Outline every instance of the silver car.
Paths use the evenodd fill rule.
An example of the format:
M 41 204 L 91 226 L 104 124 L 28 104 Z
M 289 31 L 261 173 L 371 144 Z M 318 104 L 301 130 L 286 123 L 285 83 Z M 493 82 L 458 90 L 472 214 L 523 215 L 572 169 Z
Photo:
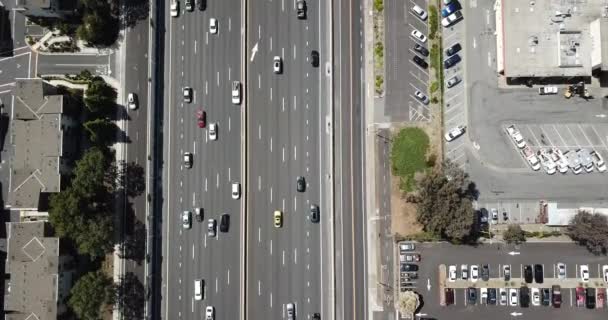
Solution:
M 293 303 L 289 303 L 286 305 L 287 319 L 290 320 L 295 320 L 295 306 Z
M 184 211 L 182 214 L 182 225 L 184 229 L 190 229 L 191 227 L 191 212 L 189 211 Z
M 558 279 L 565 279 L 566 277 L 566 266 L 565 264 L 560 262 L 560 263 L 557 264 L 557 267 Z
M 208 236 L 211 237 L 215 237 L 216 235 L 216 220 L 214 219 L 209 219 L 208 222 Z
M 462 79 L 457 75 L 454 76 L 447 80 L 446 84 L 447 88 L 451 88 L 453 87 L 462 81 Z

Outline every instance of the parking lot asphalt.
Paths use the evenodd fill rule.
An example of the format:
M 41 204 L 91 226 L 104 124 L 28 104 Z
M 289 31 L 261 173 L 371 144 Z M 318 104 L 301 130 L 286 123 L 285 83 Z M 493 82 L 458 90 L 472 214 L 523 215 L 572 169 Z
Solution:
M 475 318 L 480 319 L 513 319 L 512 312 L 522 313 L 518 317 L 522 319 L 605 319 L 608 315 L 608 308 L 592 310 L 575 306 L 575 298 L 574 289 L 562 289 L 562 306 L 559 310 L 552 307 L 530 305 L 528 308 L 495 305 L 466 305 L 465 300 L 465 289 L 455 289 L 455 304 L 448 306 L 440 306 L 439 301 L 439 265 L 457 265 L 460 273 L 460 265 L 489 264 L 490 270 L 490 277 L 497 277 L 502 276 L 501 270 L 503 265 L 507 264 L 511 266 L 513 278 L 521 278 L 523 265 L 543 264 L 546 282 L 550 282 L 549 278 L 555 276 L 554 267 L 559 262 L 565 263 L 569 280 L 564 284 L 578 284 L 579 265 L 584 264 L 589 265 L 591 280 L 589 284 L 603 286 L 607 285 L 603 281 L 593 280 L 600 277 L 600 265 L 608 263 L 605 257 L 598 257 L 591 255 L 583 248 L 571 243 L 544 244 L 538 243 L 531 243 L 518 246 L 511 246 L 502 244 L 482 245 L 476 247 L 456 246 L 445 243 L 416 243 L 416 252 L 420 253 L 421 257 L 415 291 L 422 295 L 423 305 L 420 313 L 432 318 L 454 320 Z M 471 281 L 471 286 L 482 287 L 479 280 L 475 285 Z M 513 279 L 517 286 L 521 283 L 519 279 Z
M 587 100 L 577 97 L 565 100 L 562 87 L 557 95 L 539 95 L 537 87 L 506 86 L 503 79 L 496 72 L 496 44 L 493 2 L 462 1 L 464 19 L 453 28 L 444 29 L 444 47 L 462 37 L 461 65 L 464 82 L 445 92 L 444 129 L 448 130 L 459 125 L 467 125 L 467 133 L 456 140 L 445 144 L 445 156 L 466 170 L 477 187 L 480 201 L 537 201 L 541 199 L 560 202 L 566 201 L 583 204 L 605 205 L 608 200 L 608 186 L 605 175 L 597 172 L 580 174 L 576 176 L 572 173 L 548 175 L 543 170 L 533 171 L 504 131 L 506 126 L 514 124 L 519 128 L 526 141 L 535 152 L 542 148 L 558 147 L 563 151 L 584 148 L 594 149 L 604 157 L 608 157 L 608 126 L 605 119 L 608 115 L 608 100 L 602 97 L 606 94 L 602 89 L 593 87 L 588 89 L 595 98 Z M 459 69 L 446 69 L 446 80 Z M 459 27 L 463 28 L 462 35 L 454 35 Z
M 426 0 L 409 0 L 405 1 L 395 0 L 387 0 L 385 4 L 385 52 L 386 88 L 385 115 L 391 118 L 391 121 L 430 121 L 430 111 L 429 106 L 422 103 L 414 96 L 414 91 L 419 90 L 428 96 L 429 70 L 421 68 L 412 61 L 413 56 L 417 55 L 429 63 L 428 58 L 416 53 L 412 48 L 418 43 L 428 48 L 428 43 L 420 43 L 410 35 L 414 27 L 428 37 L 428 26 L 426 21 L 422 21 L 412 13 L 411 9 L 415 4 L 427 11 L 428 7 Z

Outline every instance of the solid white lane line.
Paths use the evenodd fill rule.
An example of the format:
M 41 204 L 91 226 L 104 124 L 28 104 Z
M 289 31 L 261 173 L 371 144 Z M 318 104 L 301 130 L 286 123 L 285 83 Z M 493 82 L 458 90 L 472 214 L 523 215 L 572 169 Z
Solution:
M 205 179 L 205 184 L 204 182 L 205 188 L 205 192 L 209 191 L 208 190 L 208 180 L 206 176 Z
M 273 90 L 272 89 L 274 88 L 270 87 L 270 101 L 274 100 L 272 99 L 273 95 L 272 92 L 273 94 Z
M 215 290 L 217 294 L 218 291 L 218 279 L 216 276 L 215 281 Z
M 285 198 L 283 198 L 282 201 L 282 211 L 285 211 Z
M 227 285 L 231 284 L 230 283 L 230 269 L 227 269 Z
M 261 240 L 261 227 L 258 227 L 258 241 L 260 244 Z
M 259 125 L 258 128 L 258 139 L 261 140 L 261 125 Z
M 285 109 L 285 99 L 283 96 L 282 101 L 282 110 L 284 113 Z
M 216 188 L 220 189 L 219 188 L 219 173 L 217 173 L 216 176 Z
M 261 188 L 261 176 L 258 176 L 258 189 L 260 192 Z
M 282 264 L 285 265 L 285 252 L 283 249 L 282 254 Z
M 270 137 L 270 150 L 271 154 L 273 150 L 273 139 L 274 138 Z
M 228 121 L 228 130 L 230 133 L 231 129 L 231 119 L 229 116 Z
M 270 255 L 272 255 L 273 249 L 273 244 L 272 246 L 273 243 L 271 239 L 270 241 Z
M 228 80 L 231 80 L 231 69 L 229 66 L 228 71 Z
M 297 264 L 297 248 L 294 248 L 294 264 Z
M 270 188 L 270 202 L 272 205 L 273 195 L 273 190 L 271 186 Z
M 294 160 L 297 160 L 297 146 L 294 145 Z
M 192 258 L 194 261 L 195 255 L 195 248 L 193 243 L 192 248 Z
M 261 89 L 261 76 L 262 75 L 258 74 L 258 88 Z
M 220 84 L 220 77 L 219 79 L 220 73 L 218 72 L 220 71 L 216 72 L 216 79 L 217 85 L 219 88 Z
M 228 180 L 230 183 L 231 179 L 231 169 L 229 166 L 228 171 Z
M 261 293 L 261 282 L 262 281 L 258 280 L 258 294 L 260 297 Z

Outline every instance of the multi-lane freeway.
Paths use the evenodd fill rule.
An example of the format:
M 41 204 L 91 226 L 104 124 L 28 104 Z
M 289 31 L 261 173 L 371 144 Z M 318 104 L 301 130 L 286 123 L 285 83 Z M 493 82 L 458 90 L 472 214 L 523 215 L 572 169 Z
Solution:
M 240 239 L 242 199 L 234 200 L 231 196 L 231 183 L 241 181 L 241 147 L 242 143 L 241 118 L 242 106 L 231 103 L 231 81 L 243 81 L 241 62 L 241 16 L 240 3 L 236 0 L 221 1 L 209 1 L 204 11 L 196 8 L 191 12 L 186 11 L 182 1 L 178 17 L 170 18 L 166 9 L 165 63 L 164 140 L 164 168 L 163 177 L 165 196 L 163 210 L 163 302 L 162 316 L 166 319 L 200 319 L 207 306 L 214 306 L 217 319 L 236 319 L 240 317 L 241 308 L 240 295 Z M 232 216 L 228 232 L 218 232 L 216 237 L 207 236 L 207 219 L 220 219 L 223 212 Z M 204 300 L 194 301 L 194 279 L 204 279 Z M 183 228 L 181 219 L 183 210 L 193 211 L 191 230 Z M 207 128 L 199 128 L 196 117 L 198 110 L 206 112 Z M 209 139 L 208 129 L 211 123 L 217 124 L 218 130 L 217 140 L 213 141 Z M 183 152 L 192 152 L 193 164 L 190 170 L 183 164 Z M 191 103 L 184 102 L 183 87 L 192 87 L 193 98 Z M 218 34 L 210 34 L 209 21 L 212 17 L 218 20 Z M 194 208 L 203 208 L 204 215 L 202 223 L 194 218 Z M 168 0 L 164 5 L 167 9 L 171 6 Z

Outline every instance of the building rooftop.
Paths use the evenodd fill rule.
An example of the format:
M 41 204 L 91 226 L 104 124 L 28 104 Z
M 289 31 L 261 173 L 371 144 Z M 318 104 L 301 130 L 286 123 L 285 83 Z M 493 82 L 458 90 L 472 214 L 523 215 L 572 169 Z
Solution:
M 561 77 L 592 76 L 592 67 L 591 54 L 593 47 L 591 32 L 591 23 L 596 20 L 606 15 L 605 0 L 507 0 L 502 0 L 502 6 L 504 65 L 504 72 L 506 77 Z
M 10 275 L 4 302 L 5 310 L 15 312 L 6 314 L 5 319 L 10 320 L 23 320 L 27 319 L 46 320 L 56 320 L 58 313 L 58 291 L 59 281 L 58 277 L 59 265 L 59 238 L 47 237 L 47 230 L 44 222 L 21 222 L 19 223 L 7 223 L 8 248 L 7 253 L 7 271 Z
M 11 124 L 11 143 L 16 147 L 11 157 L 11 174 L 9 190 L 8 205 L 13 208 L 22 208 L 37 209 L 39 205 L 41 192 L 60 192 L 61 175 L 59 171 L 60 159 L 62 155 L 62 140 L 61 115 L 63 107 L 63 95 L 50 95 L 55 93 L 54 88 L 40 79 L 21 79 L 16 82 L 14 94 L 13 114 Z
M 29 9 L 35 8 L 44 9 L 50 9 L 51 7 L 51 1 L 49 0 L 17 0 L 17 6 Z

